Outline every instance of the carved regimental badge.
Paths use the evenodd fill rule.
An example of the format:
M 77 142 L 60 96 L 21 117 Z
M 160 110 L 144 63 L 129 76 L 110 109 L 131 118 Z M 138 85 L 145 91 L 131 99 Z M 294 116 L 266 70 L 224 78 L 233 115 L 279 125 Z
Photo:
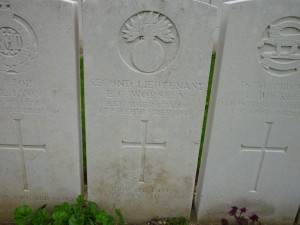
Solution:
M 159 13 L 151 11 L 144 12 L 141 12 L 128 19 L 124 24 L 121 29 L 119 37 L 119 49 L 121 57 L 126 64 L 133 70 L 145 73 L 153 73 L 161 71 L 169 65 L 176 57 L 179 45 L 179 38 L 178 33 L 174 25 L 169 18 Z
M 29 69 L 33 65 L 36 60 L 38 52 L 38 45 L 37 38 L 35 34 L 29 24 L 21 18 L 13 13 L 11 9 L 9 1 L 5 0 L 0 0 L 0 72 L 13 73 L 17 73 L 25 71 Z
M 273 75 L 280 76 L 288 76 L 294 74 L 300 70 L 300 19 L 295 17 L 286 17 L 276 21 L 269 26 L 264 32 L 262 39 L 258 46 L 259 58 L 261 64 L 266 71 Z

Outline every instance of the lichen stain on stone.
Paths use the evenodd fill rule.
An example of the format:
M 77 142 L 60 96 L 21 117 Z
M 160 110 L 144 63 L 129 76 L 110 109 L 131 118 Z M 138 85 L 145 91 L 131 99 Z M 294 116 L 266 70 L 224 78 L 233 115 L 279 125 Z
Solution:
M 167 171 L 162 169 L 163 170 L 161 170 L 156 174 L 154 182 L 157 183 L 155 182 L 160 183 L 168 183 L 169 178 L 170 176 L 170 172 Z

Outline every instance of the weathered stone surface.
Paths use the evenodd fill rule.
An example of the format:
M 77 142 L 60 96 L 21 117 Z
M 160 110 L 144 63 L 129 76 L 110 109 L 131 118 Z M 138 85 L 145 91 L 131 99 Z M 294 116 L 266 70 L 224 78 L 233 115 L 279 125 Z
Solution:
M 293 224 L 299 206 L 300 188 L 300 142 L 299 138 L 300 120 L 300 51 L 299 47 L 300 35 L 300 6 L 299 1 L 288 0 L 284 1 L 276 0 L 259 0 L 255 1 L 240 1 L 224 3 L 224 15 L 222 21 L 228 21 L 221 26 L 221 46 L 217 54 L 216 71 L 214 78 L 213 95 L 209 115 L 207 136 L 201 165 L 196 202 L 199 224 L 215 224 L 223 217 L 227 217 L 230 207 L 234 205 L 249 208 L 249 213 L 253 212 L 258 213 L 262 220 L 263 224 Z
M 83 3 L 83 16 L 86 80 L 86 121 L 88 164 L 88 189 L 89 199 L 98 203 L 109 212 L 116 208 L 121 209 L 127 222 L 142 222 L 157 216 L 180 216 L 189 217 L 191 208 L 200 137 L 212 48 L 212 35 L 215 23 L 216 9 L 208 4 L 187 0 L 166 0 L 162 1 L 148 0 L 111 0 L 88 0 Z
M 82 183 L 81 174 L 81 158 L 79 98 L 77 33 L 75 27 L 75 14 L 77 3 L 70 1 L 24 0 L 0 0 L 0 152 L 0 221 L 12 221 L 12 211 L 17 207 L 25 204 L 35 208 L 39 207 L 45 204 L 50 207 L 65 201 L 73 201 L 81 192 Z

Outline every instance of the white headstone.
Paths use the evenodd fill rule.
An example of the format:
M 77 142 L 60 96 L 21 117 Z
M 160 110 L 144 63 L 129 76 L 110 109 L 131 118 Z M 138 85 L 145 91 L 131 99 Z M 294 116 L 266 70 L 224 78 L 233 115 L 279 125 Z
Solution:
M 81 172 L 80 115 L 79 111 L 78 52 L 75 26 L 77 3 L 70 1 L 26 0 L 0 0 L 0 137 L 0 221 L 12 221 L 12 211 L 17 207 L 25 204 L 35 208 L 39 207 L 45 204 L 50 207 L 65 201 L 73 201 L 81 192 L 82 183 Z
M 207 136 L 205 143 L 200 172 L 196 202 L 196 207 L 198 214 L 198 221 L 202 224 L 209 224 L 218 222 L 223 217 L 227 217 L 230 207 L 235 205 L 248 208 L 249 213 L 258 213 L 264 224 L 292 225 L 299 207 L 300 187 L 300 71 L 300 2 L 291 0 L 255 0 L 251 1 L 239 1 L 225 3 L 223 21 L 228 22 L 221 27 L 220 38 L 220 50 L 217 54 L 216 71 L 214 79 L 213 93 L 207 128 Z
M 212 46 L 212 33 L 214 29 L 216 9 L 208 4 L 190 0 L 166 0 L 162 1 L 148 0 L 111 0 L 88 0 L 83 3 L 83 16 L 86 80 L 86 118 L 88 169 L 88 191 L 89 199 L 98 203 L 110 212 L 116 208 L 120 208 L 128 222 L 142 222 L 157 216 L 183 216 L 188 218 L 190 214 L 201 131 L 203 112 L 205 105 L 206 94 Z

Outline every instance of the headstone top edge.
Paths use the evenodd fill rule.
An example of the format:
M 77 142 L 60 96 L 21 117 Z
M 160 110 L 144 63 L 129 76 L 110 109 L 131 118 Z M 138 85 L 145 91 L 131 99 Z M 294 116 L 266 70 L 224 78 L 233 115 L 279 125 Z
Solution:
M 204 5 L 210 8 L 214 8 L 217 9 L 217 7 L 216 6 L 209 3 L 204 2 L 200 0 L 188 0 L 191 2 L 198 3 L 196 4 Z
M 231 0 L 233 1 L 223 2 L 224 5 L 231 5 L 238 4 L 242 4 L 246 2 L 256 2 L 256 0 Z
M 77 5 L 79 3 L 75 0 L 56 0 L 59 2 L 63 2 L 68 3 L 73 5 Z

